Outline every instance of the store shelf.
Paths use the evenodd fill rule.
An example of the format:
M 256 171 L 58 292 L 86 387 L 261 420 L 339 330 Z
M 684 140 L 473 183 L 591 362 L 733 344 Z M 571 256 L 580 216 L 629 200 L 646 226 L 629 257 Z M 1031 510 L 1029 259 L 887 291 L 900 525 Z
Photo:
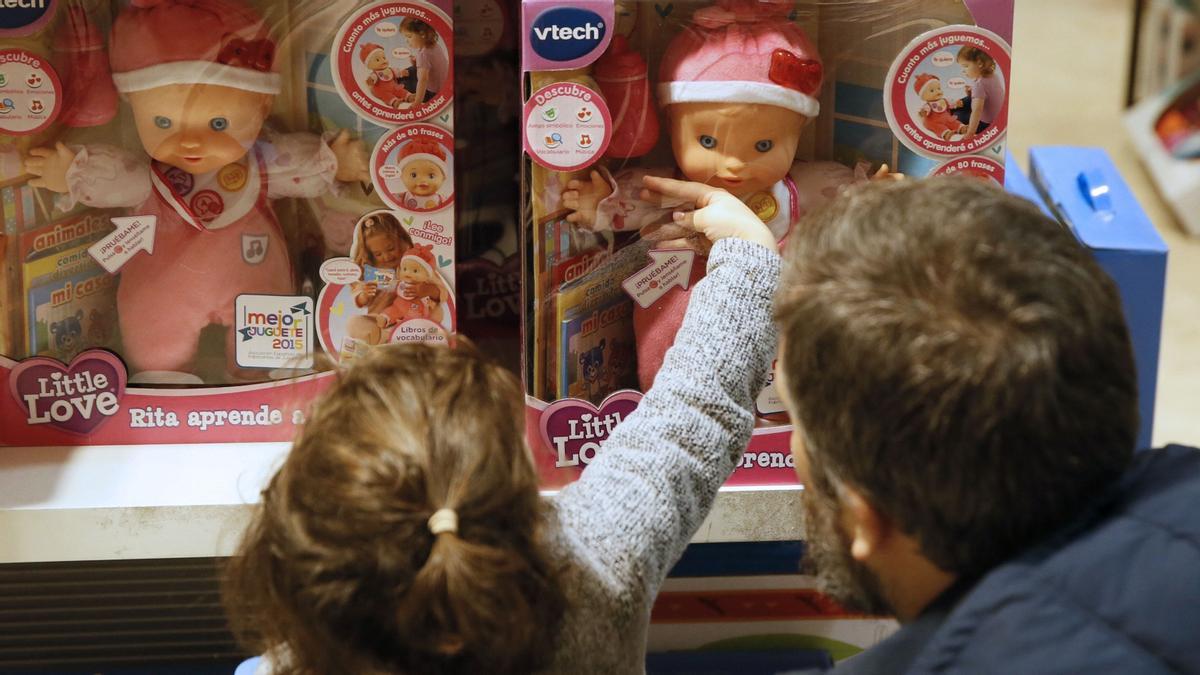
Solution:
M 60 448 L 0 448 L 0 559 L 0 563 L 225 556 L 232 553 L 249 517 L 250 504 L 287 450 L 286 442 L 229 445 L 115 446 Z M 712 512 L 693 540 L 697 543 L 799 540 L 803 532 L 800 522 L 800 487 L 754 488 L 723 488 Z

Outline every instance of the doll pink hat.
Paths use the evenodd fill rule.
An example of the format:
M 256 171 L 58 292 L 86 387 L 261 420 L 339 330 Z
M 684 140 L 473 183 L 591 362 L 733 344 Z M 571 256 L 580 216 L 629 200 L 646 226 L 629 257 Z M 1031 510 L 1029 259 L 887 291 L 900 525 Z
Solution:
M 824 74 L 819 55 L 802 29 L 790 21 L 793 0 L 719 0 L 718 4 L 695 11 L 692 23 L 670 43 L 660 66 L 658 94 L 662 105 L 692 102 L 723 102 L 771 105 L 786 108 L 808 117 L 816 117 L 819 112 L 818 96 Z
M 384 47 L 376 43 L 367 42 L 361 45 L 360 48 L 359 57 L 361 62 L 366 63 L 370 55 L 376 50 L 383 51 Z
M 435 261 L 431 245 L 416 244 L 407 251 L 402 257 L 402 261 L 414 261 L 422 266 L 432 279 L 433 278 Z
M 418 139 L 409 143 L 397 153 L 397 165 L 402 166 L 410 161 L 421 159 L 431 161 L 444 169 L 444 163 L 446 159 L 446 152 L 436 143 L 429 140 Z
M 274 69 L 275 45 L 261 16 L 254 10 L 237 0 L 133 0 L 130 6 L 119 13 L 113 24 L 110 57 L 114 81 L 119 91 L 126 93 L 177 84 L 211 84 L 266 94 L 277 94 L 280 89 L 280 76 Z
M 941 81 L 937 76 L 927 73 L 921 73 L 914 80 L 913 87 L 915 92 L 920 95 L 926 84 L 932 81 Z

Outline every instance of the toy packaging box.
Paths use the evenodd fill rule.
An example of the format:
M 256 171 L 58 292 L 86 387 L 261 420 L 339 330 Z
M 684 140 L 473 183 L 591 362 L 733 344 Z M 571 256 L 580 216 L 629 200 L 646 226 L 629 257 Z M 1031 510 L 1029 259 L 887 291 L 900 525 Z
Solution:
M 309 402 L 337 367 L 381 343 L 408 341 L 445 342 L 457 328 L 456 247 L 455 29 L 449 1 L 167 0 L 47 0 L 0 7 L 0 185 L 4 223 L 0 235 L 0 445 L 57 445 L 291 440 Z M 485 54 L 500 42 L 468 2 L 465 43 Z
M 626 416 L 651 384 L 681 322 L 691 287 L 703 277 L 709 243 L 673 221 L 671 213 L 691 207 L 643 189 L 647 175 L 697 181 L 728 190 L 756 212 L 782 245 L 803 215 L 854 184 L 902 173 L 910 178 L 959 173 L 1003 185 L 1011 64 L 1012 1 L 1006 0 L 689 0 L 663 4 L 633 0 L 523 0 L 521 24 L 523 83 L 523 363 L 531 444 L 549 484 L 567 483 L 590 459 L 609 426 Z M 757 400 L 760 423 L 731 485 L 793 484 L 786 413 L 772 385 Z
M 647 636 L 648 672 L 708 673 L 727 672 L 767 673 L 798 672 L 830 665 L 868 649 L 895 632 L 899 625 L 892 619 L 851 613 L 817 590 L 814 578 L 793 574 L 776 575 L 669 578 L 656 599 Z M 804 662 L 815 655 L 824 656 L 827 662 Z

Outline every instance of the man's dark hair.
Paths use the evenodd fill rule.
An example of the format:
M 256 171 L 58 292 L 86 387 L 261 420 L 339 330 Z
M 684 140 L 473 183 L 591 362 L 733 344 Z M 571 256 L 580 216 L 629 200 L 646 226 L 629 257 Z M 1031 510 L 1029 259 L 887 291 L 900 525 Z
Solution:
M 942 569 L 962 575 L 979 574 L 1067 523 L 1092 497 L 1118 477 L 1131 461 L 1138 423 L 1136 380 L 1131 344 L 1116 286 L 1073 235 L 1030 203 L 974 179 L 948 178 L 872 185 L 847 193 L 801 223 L 789 244 L 776 309 L 782 349 L 780 362 L 814 471 L 830 474 L 859 490 L 882 513 L 919 542 L 924 555 Z

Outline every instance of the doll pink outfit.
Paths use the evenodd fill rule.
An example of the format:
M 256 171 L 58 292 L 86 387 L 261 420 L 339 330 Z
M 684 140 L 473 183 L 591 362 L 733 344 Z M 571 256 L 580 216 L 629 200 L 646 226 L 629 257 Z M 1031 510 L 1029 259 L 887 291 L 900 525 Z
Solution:
M 431 298 L 420 296 L 408 296 L 402 291 L 398 291 L 394 302 L 382 311 L 392 324 L 414 319 L 428 319 L 432 313 L 431 306 L 432 302 Z
M 258 140 L 241 159 L 208 174 L 195 174 L 106 145 L 81 148 L 67 171 L 68 202 L 79 201 L 93 207 L 134 207 L 133 214 L 156 216 L 153 254 L 138 253 L 122 267 L 116 305 L 127 359 L 133 371 L 189 371 L 197 354 L 200 331 L 210 324 L 233 328 L 235 300 L 241 294 L 293 294 L 294 286 L 287 246 L 269 201 L 281 197 L 313 197 L 326 191 L 334 184 L 338 159 L 316 135 L 296 134 Z M 271 96 L 279 92 L 280 78 L 275 69 L 275 45 L 260 15 L 237 0 L 135 0 L 117 15 L 112 31 L 110 59 L 115 87 L 124 94 L 174 85 L 214 85 Z M 226 355 L 234 372 L 233 331 Z
M 376 77 L 375 83 L 369 86 L 372 96 L 390 106 L 397 99 L 402 102 L 410 93 L 399 81 L 399 76 L 396 68 L 389 68 L 372 72 Z
M 397 200 L 405 209 L 425 211 L 441 208 L 446 205 L 448 200 L 440 194 L 436 194 L 425 196 L 417 196 L 405 191 L 397 194 Z M 432 206 L 426 206 L 431 199 L 436 203 Z
M 138 253 L 122 268 L 116 303 L 125 347 L 123 354 L 134 371 L 188 371 L 197 352 L 199 331 L 209 325 L 234 326 L 234 301 L 239 294 L 293 294 L 294 286 L 287 245 L 269 202 L 281 197 L 314 197 L 329 190 L 334 181 L 336 158 L 325 144 L 309 133 L 280 136 L 275 143 L 259 142 L 245 158 L 245 164 L 234 164 L 209 174 L 194 175 L 163 163 L 138 161 L 133 155 L 109 146 L 89 146 L 80 151 L 67 174 L 71 197 L 93 207 L 135 206 L 131 214 L 156 216 L 157 222 L 153 254 Z M 232 371 L 232 343 L 227 353 Z
M 935 101 L 929 102 L 922 106 L 923 116 L 923 124 L 925 128 L 939 137 L 943 137 L 947 132 L 951 134 L 958 133 L 964 124 L 950 111 L 950 103 L 947 99 L 943 98 Z

